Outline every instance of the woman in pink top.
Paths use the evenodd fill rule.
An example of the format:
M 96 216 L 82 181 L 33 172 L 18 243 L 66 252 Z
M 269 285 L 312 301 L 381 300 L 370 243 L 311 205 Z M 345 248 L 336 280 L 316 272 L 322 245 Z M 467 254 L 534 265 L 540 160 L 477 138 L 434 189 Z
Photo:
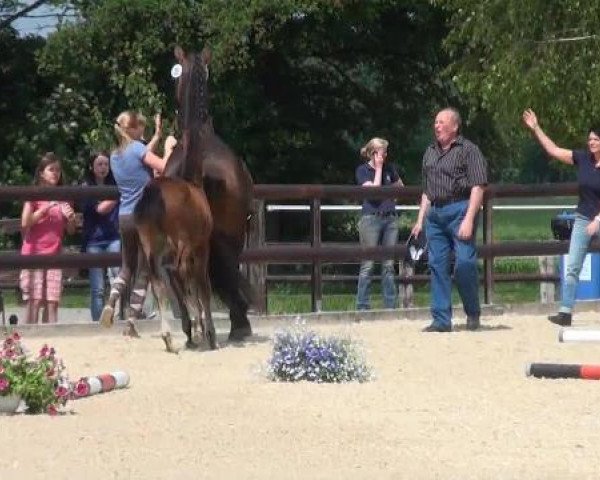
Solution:
M 23 207 L 21 219 L 23 242 L 21 250 L 21 255 L 51 255 L 59 253 L 62 247 L 62 240 L 66 229 L 71 233 L 75 228 L 75 216 L 72 208 L 67 202 L 45 201 L 26 201 Z M 58 306 L 62 290 L 62 269 L 52 269 L 46 270 L 38 269 L 36 270 L 22 270 L 20 276 L 20 286 L 26 306 L 25 323 L 38 323 L 40 306 L 45 305 L 48 323 L 56 323 Z M 50 152 L 42 157 L 35 171 L 34 184 L 41 186 L 54 186 L 63 184 L 60 159 Z

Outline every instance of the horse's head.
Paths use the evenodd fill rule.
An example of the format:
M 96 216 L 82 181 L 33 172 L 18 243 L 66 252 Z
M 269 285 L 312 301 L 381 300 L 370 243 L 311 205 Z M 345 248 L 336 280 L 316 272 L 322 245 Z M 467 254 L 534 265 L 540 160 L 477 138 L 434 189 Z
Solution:
M 177 46 L 174 52 L 176 58 L 181 68 L 174 67 L 173 74 L 177 79 L 176 92 L 176 98 L 178 106 L 178 125 L 181 131 L 194 127 L 198 128 L 204 124 L 209 118 L 208 101 L 208 80 L 209 72 L 208 68 L 211 58 L 211 51 L 206 47 L 199 53 L 191 52 L 185 52 L 181 47 Z

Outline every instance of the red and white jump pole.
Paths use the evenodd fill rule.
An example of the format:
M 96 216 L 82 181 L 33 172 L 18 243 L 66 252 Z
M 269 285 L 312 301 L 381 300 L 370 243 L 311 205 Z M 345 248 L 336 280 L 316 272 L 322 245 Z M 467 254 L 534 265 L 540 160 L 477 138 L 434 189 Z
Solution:
M 76 383 L 75 392 L 76 398 L 82 398 L 101 393 L 105 393 L 117 389 L 126 388 L 129 384 L 130 378 L 127 372 L 119 371 L 92 376 L 83 377 Z
M 527 365 L 526 370 L 526 375 L 538 378 L 548 378 L 555 379 L 568 378 L 600 380 L 600 365 L 561 364 L 543 363 L 532 363 Z

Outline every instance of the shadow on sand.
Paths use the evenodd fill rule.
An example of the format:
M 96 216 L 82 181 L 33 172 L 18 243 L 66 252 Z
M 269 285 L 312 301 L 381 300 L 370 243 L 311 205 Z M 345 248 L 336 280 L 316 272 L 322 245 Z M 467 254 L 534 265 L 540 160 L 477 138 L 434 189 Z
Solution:
M 466 329 L 466 324 L 462 324 L 454 325 L 452 331 L 455 332 L 461 332 L 474 333 L 490 331 L 497 331 L 510 330 L 514 329 L 510 326 L 501 324 L 493 325 L 487 325 L 482 323 L 478 330 L 472 331 Z
M 229 341 L 227 332 L 222 334 L 217 334 L 218 347 L 217 351 L 221 349 L 230 348 L 245 348 L 247 347 L 265 343 L 271 341 L 271 337 L 264 335 L 254 334 L 241 342 Z M 196 352 L 207 352 L 211 351 L 207 343 L 204 339 L 200 344 L 198 348 L 186 348 L 185 351 Z

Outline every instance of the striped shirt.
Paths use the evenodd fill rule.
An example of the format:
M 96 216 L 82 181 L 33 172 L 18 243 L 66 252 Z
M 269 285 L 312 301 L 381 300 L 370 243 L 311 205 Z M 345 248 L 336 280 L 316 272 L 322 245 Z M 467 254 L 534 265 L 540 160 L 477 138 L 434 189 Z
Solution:
M 447 202 L 468 199 L 473 186 L 487 184 L 487 162 L 476 145 L 462 136 L 458 136 L 447 151 L 443 152 L 437 142 L 432 143 L 426 150 L 423 157 L 423 191 L 431 202 Z

